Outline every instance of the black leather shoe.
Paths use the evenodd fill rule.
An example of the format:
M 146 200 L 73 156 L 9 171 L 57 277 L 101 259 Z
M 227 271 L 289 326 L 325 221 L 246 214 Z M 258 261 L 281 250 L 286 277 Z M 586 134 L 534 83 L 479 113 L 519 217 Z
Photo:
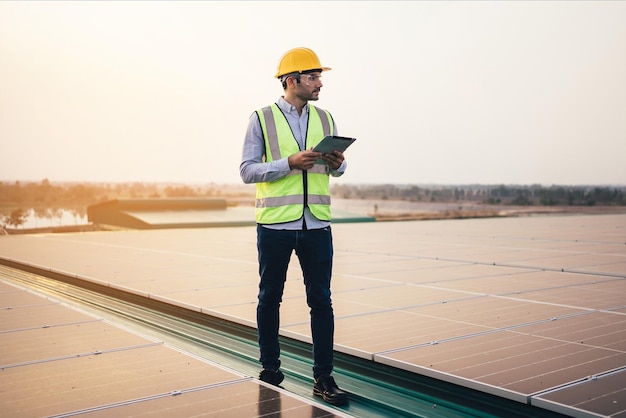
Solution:
M 284 374 L 279 370 L 273 370 L 265 369 L 260 372 L 259 379 L 264 382 L 268 383 L 272 385 L 277 386 L 282 382 L 284 378 Z
M 333 377 L 329 375 L 323 375 L 315 380 L 313 391 L 313 394 L 321 397 L 326 402 L 333 405 L 344 405 L 348 403 L 348 398 L 347 393 L 339 388 L 335 382 Z

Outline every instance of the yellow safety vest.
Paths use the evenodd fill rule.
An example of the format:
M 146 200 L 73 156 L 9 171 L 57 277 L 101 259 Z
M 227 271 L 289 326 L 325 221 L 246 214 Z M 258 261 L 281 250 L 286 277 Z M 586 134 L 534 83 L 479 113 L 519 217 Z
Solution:
M 317 162 L 311 170 L 292 169 L 289 174 L 282 178 L 275 181 L 256 183 L 256 221 L 260 224 L 275 224 L 293 221 L 302 217 L 306 205 L 317 219 L 331 221 L 329 178 L 329 165 Z M 273 105 L 257 110 L 262 129 L 265 143 L 265 160 L 269 162 L 290 156 L 300 151 L 299 145 L 294 136 L 285 116 L 277 105 Z M 331 115 L 326 111 L 310 105 L 308 125 L 305 142 L 306 149 L 316 146 L 324 137 L 331 134 L 334 130 L 334 124 Z

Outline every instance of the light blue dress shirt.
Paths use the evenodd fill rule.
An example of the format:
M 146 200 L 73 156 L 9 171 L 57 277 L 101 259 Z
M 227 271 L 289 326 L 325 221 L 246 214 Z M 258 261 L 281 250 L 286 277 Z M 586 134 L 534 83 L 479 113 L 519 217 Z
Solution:
M 263 162 L 263 157 L 265 153 L 265 145 L 261 125 L 257 114 L 255 111 L 250 117 L 244 141 L 240 174 L 244 183 L 248 184 L 253 183 L 274 181 L 287 175 L 290 171 L 288 160 L 288 156 L 275 161 Z M 288 122 L 301 150 L 304 150 L 308 121 L 309 103 L 304 107 L 300 116 L 296 108 L 281 96 L 276 103 L 285 115 Z M 331 223 L 314 218 L 307 206 L 304 210 L 304 217 L 307 229 L 319 229 L 327 226 Z M 294 221 L 280 224 L 262 225 L 265 227 L 273 229 L 299 230 L 303 229 L 303 218 Z M 337 177 L 341 176 L 346 170 L 347 164 L 345 160 L 337 170 L 330 170 L 330 175 Z M 336 123 L 334 125 L 333 135 L 337 135 Z

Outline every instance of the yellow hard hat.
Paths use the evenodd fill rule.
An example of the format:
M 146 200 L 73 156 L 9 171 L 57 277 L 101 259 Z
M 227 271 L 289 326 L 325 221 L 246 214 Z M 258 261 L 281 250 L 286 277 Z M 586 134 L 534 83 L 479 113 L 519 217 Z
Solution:
M 311 49 L 303 47 L 298 47 L 288 51 L 281 57 L 275 77 L 278 78 L 283 75 L 296 72 L 301 73 L 310 70 L 318 69 L 322 71 L 330 70 L 331 68 L 322 66 L 318 57 Z

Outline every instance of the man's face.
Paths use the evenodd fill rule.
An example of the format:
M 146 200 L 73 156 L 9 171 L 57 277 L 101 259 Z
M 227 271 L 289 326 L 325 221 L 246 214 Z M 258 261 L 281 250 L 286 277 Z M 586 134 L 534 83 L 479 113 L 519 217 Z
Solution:
M 301 99 L 305 101 L 311 100 L 315 101 L 319 99 L 319 95 L 321 88 L 323 85 L 321 80 L 322 72 L 312 72 L 314 73 L 300 74 L 300 83 L 296 83 L 296 95 Z

